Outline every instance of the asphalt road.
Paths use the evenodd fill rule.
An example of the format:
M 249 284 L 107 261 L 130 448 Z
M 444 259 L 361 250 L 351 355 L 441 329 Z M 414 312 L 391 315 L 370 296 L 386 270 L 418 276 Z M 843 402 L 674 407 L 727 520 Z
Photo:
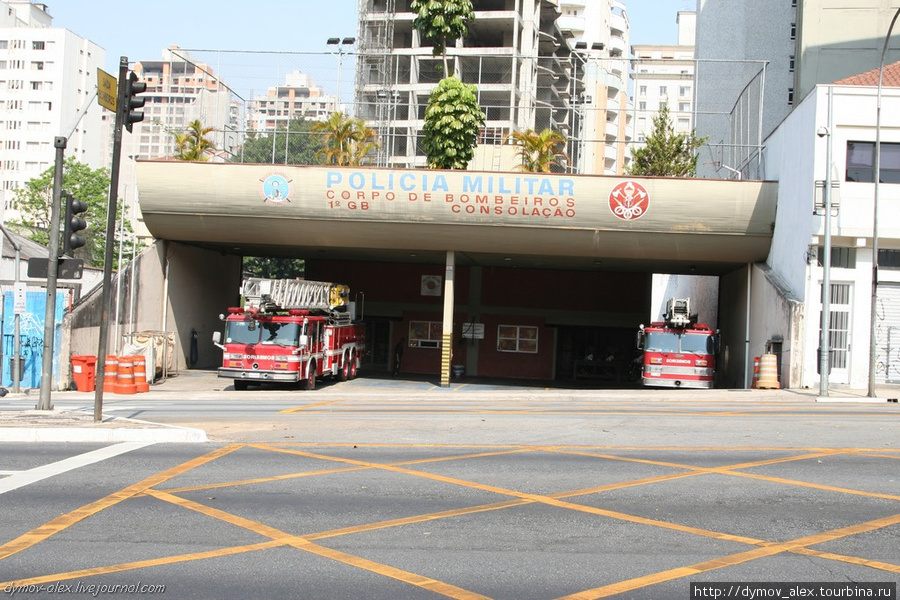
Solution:
M 177 424 L 206 425 L 212 444 L 0 444 L 0 590 L 28 597 L 85 597 L 113 594 L 191 599 L 268 598 L 333 599 L 493 598 L 500 599 L 591 598 L 688 599 L 691 583 L 726 582 L 894 582 L 900 581 L 900 411 L 896 404 L 820 404 L 794 396 L 663 397 L 532 390 L 474 390 L 468 393 L 355 391 L 337 386 L 308 394 L 268 390 L 166 398 L 110 398 L 106 408 L 114 414 Z M 61 398 L 56 405 L 84 402 Z

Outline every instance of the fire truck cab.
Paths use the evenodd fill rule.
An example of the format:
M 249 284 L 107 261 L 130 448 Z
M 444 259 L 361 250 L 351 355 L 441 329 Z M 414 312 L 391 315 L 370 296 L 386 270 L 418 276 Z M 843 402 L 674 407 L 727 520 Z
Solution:
M 217 376 L 234 380 L 234 390 L 245 390 L 250 383 L 299 383 L 306 389 L 314 389 L 318 377 L 329 376 L 344 380 L 356 378 L 365 350 L 364 326 L 353 322 L 348 286 L 324 282 L 251 278 L 245 281 L 242 287 L 243 306 L 230 308 L 221 318 L 225 323 L 224 342 L 221 331 L 213 334 L 213 343 L 223 351 L 223 361 Z
M 637 346 L 643 352 L 642 381 L 644 386 L 707 389 L 714 387 L 715 365 L 720 343 L 719 332 L 702 323 L 697 323 L 697 315 L 690 312 L 690 299 L 673 299 L 667 302 L 665 321 L 655 322 L 646 327 L 642 324 L 638 333 Z

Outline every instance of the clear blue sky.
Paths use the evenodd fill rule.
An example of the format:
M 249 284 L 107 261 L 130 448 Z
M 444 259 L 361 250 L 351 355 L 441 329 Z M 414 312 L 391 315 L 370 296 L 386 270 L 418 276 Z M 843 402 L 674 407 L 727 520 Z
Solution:
M 100 45 L 106 52 L 106 71 L 116 75 L 119 56 L 126 56 L 132 61 L 160 58 L 161 50 L 172 44 L 191 49 L 312 52 L 325 51 L 327 37 L 356 36 L 357 0 L 329 0 L 325 2 L 306 0 L 156 0 L 144 3 L 119 0 L 43 0 L 48 6 L 56 27 L 63 27 Z M 638 44 L 674 44 L 677 38 L 676 13 L 680 10 L 695 10 L 697 0 L 624 0 L 632 26 L 631 42 Z

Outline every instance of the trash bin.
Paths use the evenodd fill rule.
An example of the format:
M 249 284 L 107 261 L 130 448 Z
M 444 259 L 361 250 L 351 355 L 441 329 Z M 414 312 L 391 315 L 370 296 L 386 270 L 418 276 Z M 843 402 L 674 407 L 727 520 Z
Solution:
M 465 365 L 452 365 L 452 372 L 454 379 L 461 379 L 465 372 Z
M 73 373 L 73 377 L 77 391 L 95 391 L 95 386 L 96 364 L 97 360 L 96 356 L 90 355 L 71 355 Z

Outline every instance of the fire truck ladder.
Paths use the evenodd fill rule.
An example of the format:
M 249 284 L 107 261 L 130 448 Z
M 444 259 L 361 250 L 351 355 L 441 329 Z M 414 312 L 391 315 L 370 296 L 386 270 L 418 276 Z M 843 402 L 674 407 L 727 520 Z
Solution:
M 326 282 L 320 282 L 304 280 L 251 278 L 244 281 L 242 289 L 245 310 L 257 309 L 270 311 L 295 309 L 326 312 L 331 313 L 337 309 L 342 309 L 347 306 L 349 291 L 348 286 Z

